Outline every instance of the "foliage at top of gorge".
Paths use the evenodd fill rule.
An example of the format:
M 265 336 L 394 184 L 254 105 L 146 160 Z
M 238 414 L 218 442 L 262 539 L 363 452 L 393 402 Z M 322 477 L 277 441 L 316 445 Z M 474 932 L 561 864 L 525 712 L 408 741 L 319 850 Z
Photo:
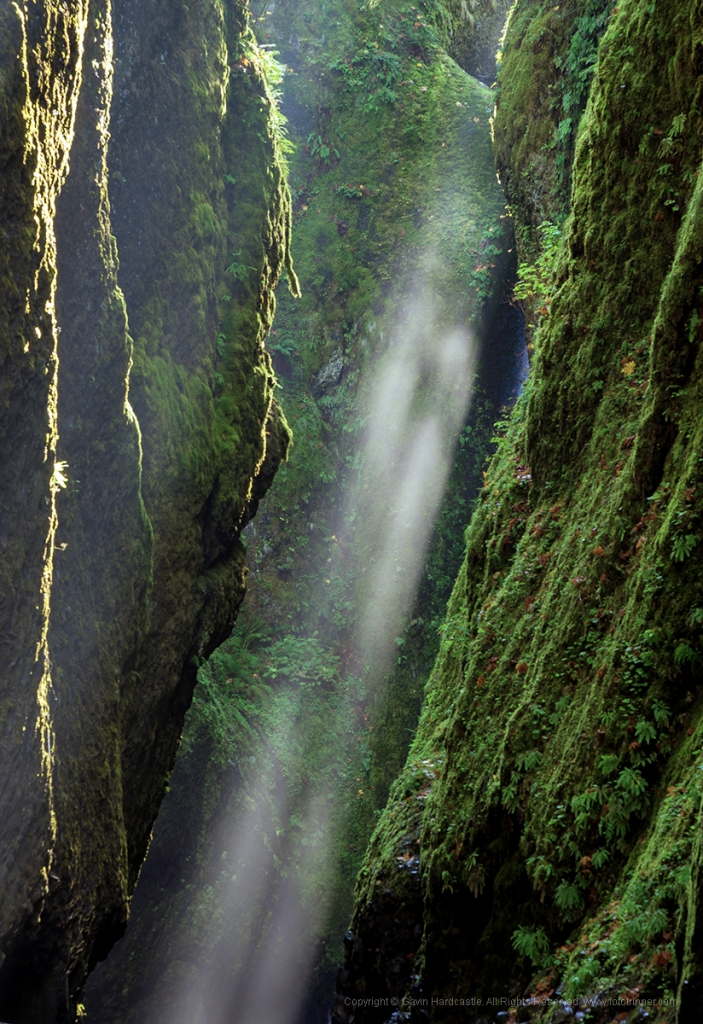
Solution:
M 509 23 L 502 60 L 495 132 L 498 164 L 515 212 L 523 262 L 533 263 L 546 220 L 563 225 L 560 250 L 553 250 L 529 382 L 507 423 L 468 531 L 466 559 L 453 593 L 418 733 L 370 846 L 359 880 L 353 930 L 335 1020 L 387 1021 L 391 996 L 400 1008 L 392 1019 L 491 1020 L 499 1004 L 509 1020 L 698 1020 L 701 1012 L 700 840 L 701 776 L 701 486 L 701 299 L 703 295 L 700 154 L 701 4 L 623 0 L 615 6 L 518 0 Z M 378 998 L 351 1011 L 351 997 Z M 580 87 L 591 79 L 590 99 Z

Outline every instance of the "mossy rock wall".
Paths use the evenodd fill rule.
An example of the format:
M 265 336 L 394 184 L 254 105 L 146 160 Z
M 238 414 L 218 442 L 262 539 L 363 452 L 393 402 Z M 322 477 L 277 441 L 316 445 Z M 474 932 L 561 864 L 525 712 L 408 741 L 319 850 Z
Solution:
M 290 205 L 270 115 L 270 103 L 241 2 L 90 2 L 60 5 L 0 3 L 0 146 L 2 207 L 0 335 L 0 526 L 1 748 L 0 1018 L 15 1022 L 72 1021 L 88 969 L 121 933 L 196 680 L 196 664 L 228 634 L 244 593 L 244 555 L 239 536 L 287 448 L 289 433 L 273 401 L 273 372 L 262 343 L 273 317 L 273 290 L 288 253 Z M 246 271 L 235 280 L 225 272 L 238 248 Z
M 515 218 L 518 247 L 521 261 L 532 261 L 540 248 L 537 228 L 545 221 L 561 224 L 569 210 L 572 168 L 577 129 L 586 104 L 597 59 L 598 46 L 614 5 L 613 0 L 568 0 L 557 5 L 533 0 L 517 0 L 511 10 L 500 54 L 494 137 L 497 169 Z
M 497 58 L 507 16 L 513 4 L 513 0 L 441 0 L 449 16 L 447 27 L 449 53 L 465 71 L 490 85 L 495 77 Z
M 571 205 L 551 308 L 538 333 L 531 377 L 486 475 L 483 499 L 468 528 L 466 561 L 457 581 L 416 740 L 371 844 L 360 876 L 347 965 L 342 975 L 335 1020 L 388 1021 L 395 998 L 400 1019 L 447 1021 L 522 1020 L 617 1020 L 695 1021 L 701 1016 L 700 831 L 701 783 L 701 567 L 700 498 L 702 229 L 700 172 L 701 4 L 624 0 L 613 11 L 601 43 L 590 99 L 576 141 Z M 559 11 L 518 3 L 513 18 L 524 12 L 523 39 Z M 514 180 L 540 156 L 527 146 L 503 157 Z M 509 45 L 501 74 L 501 97 L 518 96 L 519 61 L 508 63 Z

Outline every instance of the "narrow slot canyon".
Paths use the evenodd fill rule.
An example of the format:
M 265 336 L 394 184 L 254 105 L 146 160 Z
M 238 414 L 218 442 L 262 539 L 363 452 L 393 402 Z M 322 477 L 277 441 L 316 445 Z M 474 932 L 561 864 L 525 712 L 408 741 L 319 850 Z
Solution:
M 703 13 L 697 0 L 146 0 L 0 0 L 0 785 L 0 1021 L 10 1024 L 508 1024 L 695 1024 L 703 997 L 698 918 L 701 775 L 700 413 L 703 235 L 699 216 Z

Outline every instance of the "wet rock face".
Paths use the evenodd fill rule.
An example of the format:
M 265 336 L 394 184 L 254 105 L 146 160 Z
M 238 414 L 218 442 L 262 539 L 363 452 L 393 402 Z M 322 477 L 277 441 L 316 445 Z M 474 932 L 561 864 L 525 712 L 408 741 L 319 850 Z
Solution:
M 419 996 L 416 959 L 422 938 L 423 895 L 420 880 L 420 854 L 417 834 L 404 835 L 398 847 L 401 851 L 389 876 L 381 875 L 375 879 L 371 889 L 373 895 L 353 923 L 344 940 L 345 964 L 338 976 L 336 997 L 331 1016 L 335 1024 L 345 1024 L 358 1019 L 378 1023 L 391 1019 L 404 1000 L 406 1008 L 410 1000 Z
M 474 323 L 495 357 L 494 335 L 482 326 L 489 318 L 482 297 L 498 305 L 498 271 L 490 254 L 513 244 L 502 231 L 504 203 L 495 178 L 488 126 L 492 98 L 441 52 L 430 51 L 432 27 L 415 23 L 413 0 L 382 4 L 374 17 L 355 0 L 288 0 L 256 23 L 256 30 L 289 64 L 282 107 L 297 145 L 290 165 L 295 197 L 294 251 L 304 293 L 301 303 L 281 299 L 271 345 L 274 364 L 284 383 L 283 403 L 299 442 L 254 534 L 249 553 L 255 582 L 247 599 L 247 617 L 262 617 L 264 634 L 255 646 L 262 674 L 270 670 L 269 647 L 286 623 L 286 639 L 309 642 L 346 666 L 337 693 L 352 701 L 348 713 L 333 711 L 341 732 L 320 728 L 317 703 L 304 706 L 281 746 L 302 779 L 290 789 L 305 794 L 309 769 L 298 757 L 302 734 L 314 736 L 309 747 L 317 758 L 332 734 L 341 737 L 327 763 L 343 765 L 349 740 L 359 772 L 345 768 L 334 805 L 353 808 L 347 822 L 336 816 L 327 841 L 349 852 L 336 860 L 332 875 L 301 883 L 313 895 L 323 883 L 332 905 L 309 988 L 307 1021 L 326 1021 L 335 968 L 328 965 L 340 953 L 359 854 L 373 826 L 373 807 L 385 804 L 393 764 L 402 763 L 430 657 L 421 637 L 435 635 L 430 623 L 445 603 L 437 588 L 454 570 L 453 516 L 444 516 L 427 561 L 426 580 L 402 660 L 396 655 L 388 699 L 378 696 L 375 726 L 348 678 L 363 672 L 352 642 L 363 603 L 352 565 L 373 564 L 369 548 L 326 540 L 343 524 L 359 484 L 366 388 L 389 345 L 402 339 L 397 323 L 408 323 L 407 294 L 414 292 L 427 250 L 439 258 L 437 324 Z M 262 908 L 246 920 L 221 908 L 246 903 L 251 891 L 244 872 L 223 876 L 219 831 L 246 819 L 248 801 L 260 791 L 260 761 L 244 765 L 241 780 L 226 761 L 240 763 L 245 745 L 252 742 L 250 722 L 261 736 L 278 735 L 275 715 L 266 707 L 230 731 L 212 696 L 240 686 L 227 670 L 200 691 L 135 896 L 129 928 L 123 941 L 93 975 L 85 993 L 89 1017 L 111 1024 L 116 1020 L 175 1019 L 182 1011 L 174 975 L 198 978 L 207 1002 L 232 998 L 232 1019 L 244 1014 L 235 996 L 249 988 L 254 955 L 272 956 L 262 939 Z M 352 61 L 376 44 L 403 68 L 395 101 L 367 111 L 373 100 L 333 68 L 340 59 Z M 445 509 L 455 509 L 458 533 L 464 527 L 462 507 L 483 467 L 477 444 L 455 468 Z M 270 837 L 270 844 L 307 842 L 290 807 Z M 266 886 L 274 893 L 279 879 L 304 876 L 305 858 L 292 855 L 290 864 L 271 869 Z M 299 964 L 298 978 L 308 979 L 303 928 L 286 948 Z M 398 967 L 413 971 L 414 927 L 399 940 Z M 328 165 L 311 153 L 310 134 L 340 146 Z M 491 436 L 483 403 L 473 403 L 472 439 Z M 270 708 L 300 686 L 296 675 L 279 674 Z M 325 596 L 333 551 L 344 551 L 335 596 Z M 374 516 L 360 513 L 373 546 L 380 553 L 380 532 L 368 524 Z M 216 920 L 198 910 L 208 889 L 207 905 L 220 907 Z M 364 506 L 374 515 L 383 505 L 370 495 Z M 393 942 L 395 912 L 382 928 Z M 430 384 L 432 358 L 427 359 L 420 377 Z M 228 755 L 214 738 L 227 730 Z M 228 950 L 227 964 L 216 968 L 222 948 Z M 422 43 L 407 41 L 408 23 Z M 195 767 L 209 756 L 211 767 L 198 773 Z M 441 342 L 428 331 L 427 351 Z M 415 430 L 414 406 L 404 430 Z M 353 780 L 363 776 L 363 799 Z M 228 695 L 220 707 L 238 707 Z M 417 415 L 427 401 L 418 394 Z M 364 955 L 375 958 L 376 941 Z M 226 842 L 229 857 L 241 856 Z
M 392 882 L 415 765 L 432 756 L 439 768 L 422 809 L 422 907 L 416 973 L 405 1006 L 420 986 L 433 1022 L 501 1020 L 506 1004 L 514 1021 L 575 1021 L 591 1017 L 694 1021 L 700 1017 L 703 990 L 700 813 L 701 716 L 700 667 L 703 569 L 698 498 L 703 481 L 700 461 L 703 211 L 700 166 L 700 3 L 626 1 L 615 6 L 516 4 L 506 46 L 496 133 L 497 150 L 511 160 L 511 180 L 525 182 L 544 152 L 543 140 L 509 115 L 529 110 L 527 90 L 563 68 L 581 68 L 586 28 L 595 71 L 574 151 L 570 213 L 537 340 L 530 387 L 516 405 L 467 532 L 467 555 L 447 609 L 446 628 L 455 635 L 442 642 L 408 764 L 393 789 L 361 871 L 341 995 L 360 1000 L 354 1021 L 397 1020 L 390 1007 L 377 1017 L 395 954 L 379 942 L 377 959 L 356 955 L 375 941 L 376 881 L 381 878 L 394 895 L 385 918 L 400 917 L 406 897 Z M 520 206 L 523 227 L 549 210 L 541 201 Z M 509 127 L 523 136 L 524 148 L 506 146 L 500 131 Z M 423 1009 L 413 1005 L 411 1019 L 421 1021 Z
M 533 260 L 540 247 L 538 228 L 544 221 L 561 222 L 568 212 L 578 124 L 585 108 L 597 60 L 598 45 L 607 27 L 615 4 L 614 0 L 575 0 L 567 4 L 538 6 L 527 2 L 514 7 L 503 42 L 494 126 L 494 145 L 496 168 L 515 216 L 516 234 L 521 260 Z
M 289 436 L 272 400 L 272 367 L 261 345 L 273 314 L 272 291 L 288 246 L 288 201 L 268 124 L 265 87 L 255 65 L 238 78 L 230 69 L 249 42 L 245 5 L 124 0 L 14 5 L 1 0 L 0 22 L 0 520 L 0 1019 L 21 1022 L 73 1020 L 87 972 L 120 935 L 195 682 L 196 663 L 227 635 L 244 593 L 244 560 L 239 535 L 285 454 Z M 235 234 L 251 276 L 235 282 L 224 275 Z M 240 181 L 236 194 L 226 188 L 225 174 Z
M 513 5 L 511 0 L 445 0 L 444 5 L 452 16 L 452 24 L 449 51 L 451 55 L 463 69 L 489 86 L 494 82 L 496 73 L 496 55 L 498 44 L 508 13 Z

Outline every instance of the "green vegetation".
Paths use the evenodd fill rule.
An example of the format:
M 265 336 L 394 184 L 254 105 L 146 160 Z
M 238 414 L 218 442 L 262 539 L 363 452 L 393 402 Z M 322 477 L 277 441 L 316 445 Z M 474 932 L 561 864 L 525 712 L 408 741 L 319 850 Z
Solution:
M 656 1003 L 650 1020 L 670 1020 L 675 997 L 683 1014 L 693 1013 L 700 976 L 698 815 L 701 802 L 700 621 L 701 559 L 700 361 L 690 347 L 699 343 L 701 232 L 697 94 L 687 5 L 620 2 L 602 39 L 595 85 L 576 140 L 570 217 L 547 245 L 535 243 L 535 225 L 561 224 L 568 199 L 543 98 L 553 95 L 551 111 L 560 117 L 578 63 L 585 83 L 593 71 L 582 40 L 606 24 L 594 6 L 523 4 L 516 6 L 504 49 L 496 139 L 522 229 L 520 297 L 542 302 L 531 379 L 503 431 L 467 535 L 467 557 L 454 589 L 417 736 L 372 841 L 359 880 L 353 928 L 361 941 L 348 960 L 346 990 L 382 991 L 388 960 L 364 956 L 370 920 L 379 931 L 415 896 L 414 882 L 394 867 L 409 829 L 418 837 L 422 860 L 422 939 L 404 947 L 425 994 L 517 998 L 528 993 L 573 999 L 633 992 Z M 415 765 L 430 760 L 442 768 L 419 789 Z M 550 1020 L 548 1006 L 532 1016 Z
M 525 316 L 526 328 L 531 336 L 544 317 L 548 316 L 553 295 L 561 243 L 561 230 L 547 221 L 539 226 L 539 254 L 533 262 L 521 262 L 518 267 L 518 279 L 513 293 Z M 531 339 L 528 343 L 528 352 L 534 352 L 534 344 Z
M 368 114 L 378 112 L 382 105 L 392 105 L 398 100 L 398 94 L 393 88 L 403 78 L 403 69 L 399 56 L 394 53 L 364 49 L 345 60 L 341 59 L 332 65 L 333 70 L 339 71 L 342 75 L 345 87 L 356 94 L 364 112 Z
M 567 55 L 554 54 L 554 69 L 563 78 L 558 88 L 561 102 L 560 118 L 552 143 L 555 154 L 555 167 L 556 171 L 555 190 L 564 202 L 570 194 L 571 176 L 577 129 L 588 98 L 591 83 L 598 61 L 598 44 L 607 26 L 614 4 L 613 0 L 582 0 L 573 6 L 574 18 Z
M 338 937 L 365 837 L 363 807 L 368 775 L 368 717 L 363 713 L 368 698 L 360 682 L 344 674 L 340 657 L 317 637 L 288 633 L 277 640 L 261 620 L 248 620 L 246 613 L 231 637 L 200 670 L 199 681 L 184 740 L 182 771 L 208 757 L 209 793 L 221 793 L 228 802 L 229 821 L 241 820 L 254 791 L 266 792 L 273 821 L 277 821 L 276 841 L 288 850 L 285 871 L 297 864 L 300 884 L 308 894 L 307 913 L 315 912 L 319 900 L 338 908 L 329 939 L 325 940 L 316 969 L 324 976 L 339 962 Z M 189 865 L 196 890 L 212 883 L 213 870 L 207 856 Z M 230 875 L 215 884 L 214 900 L 225 906 L 232 900 Z M 312 844 L 325 854 L 316 873 L 306 871 L 306 854 Z M 280 821 L 280 795 L 275 776 L 279 770 L 286 784 L 286 821 Z M 207 930 L 198 939 L 214 948 L 220 933 Z M 310 800 L 313 793 L 325 801 L 311 813 Z M 193 932 L 186 928 L 182 942 L 192 942 Z M 233 795 L 229 784 L 235 770 L 237 785 Z M 328 862 L 337 866 L 330 875 Z M 218 823 L 213 819 L 210 836 Z
M 307 916 L 337 902 L 336 927 L 319 945 L 317 970 L 323 977 L 334 971 L 339 960 L 339 931 L 364 840 L 365 755 L 369 719 L 363 715 L 367 696 L 357 681 L 346 676 L 339 656 L 315 636 L 285 635 L 277 639 L 262 622 L 244 614 L 231 638 L 199 669 L 199 678 L 181 750 L 157 826 L 144 884 L 138 892 L 129 942 L 111 967 L 118 974 L 115 992 L 108 989 L 105 1002 L 89 1012 L 106 1016 L 117 1011 L 130 1020 L 136 1013 L 155 1012 L 176 1016 L 193 964 L 205 974 L 222 941 L 228 944 L 228 972 L 241 970 L 276 904 L 279 887 L 295 884 Z M 237 880 L 251 876 L 261 862 L 267 865 L 266 882 L 273 899 L 253 905 Z M 165 959 L 140 954 L 167 925 L 169 953 Z
M 290 255 L 291 205 L 283 158 L 284 134 L 266 77 L 274 64 L 249 31 L 245 2 L 98 2 L 84 4 L 3 4 L 0 14 L 0 149 L 3 163 L 0 327 L 3 536 L 0 569 L 10 603 L 2 599 L 3 667 L 3 840 L 1 1018 L 75 1019 L 88 970 L 115 943 L 125 923 L 196 681 L 195 665 L 226 637 L 244 594 L 244 550 L 239 537 L 286 452 L 290 434 L 274 398 L 274 373 L 263 343 L 273 321 L 275 285 L 284 266 L 293 291 L 297 288 Z
M 527 3 L 515 5 L 510 16 L 509 28 L 499 58 L 498 97 L 494 134 L 497 167 L 516 221 L 516 232 L 523 260 L 532 262 L 538 253 L 540 240 L 536 233 L 542 223 L 549 222 L 560 227 L 568 213 L 577 130 L 597 64 L 598 46 L 614 6 L 614 0 L 567 0 L 561 4 Z
M 491 96 L 449 61 L 439 45 L 444 16 L 438 5 L 402 3 L 360 13 L 354 5 L 338 4 L 339 23 L 329 27 L 324 53 L 315 52 L 323 15 L 284 2 L 270 25 L 260 27 L 276 40 L 277 17 L 300 34 L 307 69 L 299 68 L 286 79 L 287 96 L 315 116 L 313 131 L 306 128 L 290 168 L 294 202 L 294 248 L 304 294 L 299 304 L 282 295 L 269 347 L 281 369 L 281 401 L 296 440 L 264 509 L 264 535 L 256 540 L 257 581 L 250 596 L 255 613 L 265 620 L 270 599 L 293 630 L 317 629 L 343 651 L 352 649 L 360 599 L 358 569 L 339 548 L 339 504 L 356 484 L 360 467 L 358 450 L 365 423 L 364 381 L 390 341 L 405 300 L 428 258 L 437 262 L 431 274 L 439 297 L 438 322 L 452 324 L 457 317 L 473 323 L 479 333 L 508 259 L 502 197 L 495 185 L 488 132 Z M 384 687 L 370 689 L 368 701 L 369 730 L 364 808 L 367 834 L 386 799 L 390 780 L 400 768 L 417 721 L 422 692 L 438 643 L 437 631 L 461 556 L 463 534 L 497 410 L 478 392 L 460 444 L 417 605 L 410 611 L 397 643 L 396 669 Z M 314 379 L 336 361 L 344 362 L 339 380 L 317 391 Z M 363 530 L 363 520 L 375 511 L 372 501 L 344 525 L 345 531 Z

